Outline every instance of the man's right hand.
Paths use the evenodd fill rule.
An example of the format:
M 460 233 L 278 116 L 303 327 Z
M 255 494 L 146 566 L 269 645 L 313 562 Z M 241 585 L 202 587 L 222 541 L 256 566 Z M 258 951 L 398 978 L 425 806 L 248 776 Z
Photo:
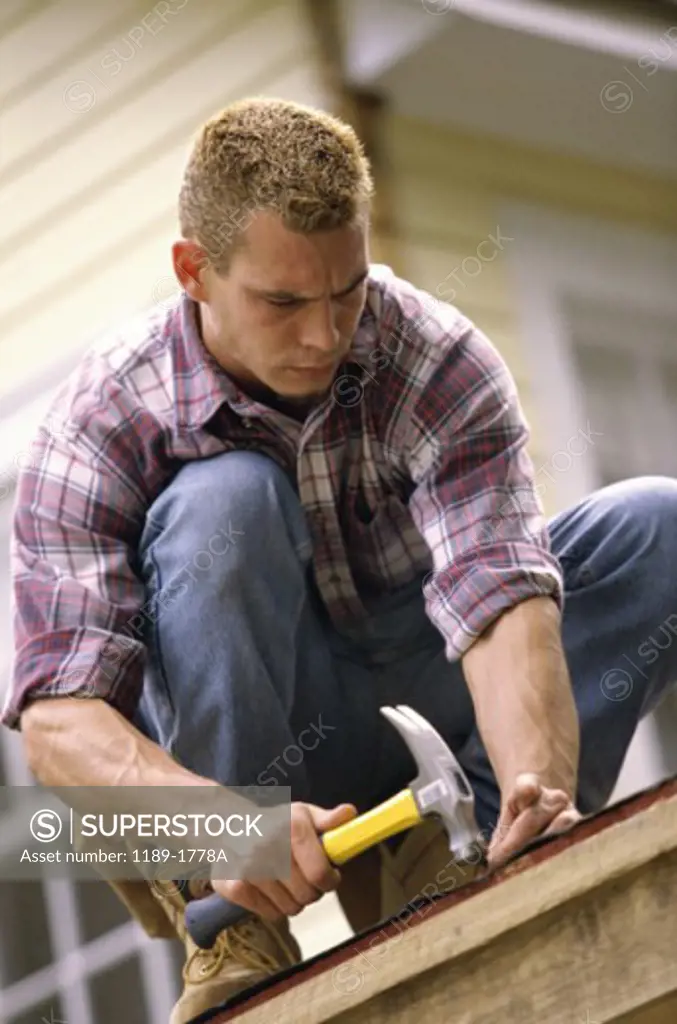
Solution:
M 325 893 L 337 889 L 341 879 L 339 871 L 332 865 L 324 851 L 319 835 L 346 822 L 357 816 L 357 808 L 351 804 L 341 804 L 329 810 L 309 803 L 291 802 L 291 852 L 292 868 L 291 877 L 282 880 L 258 881 L 212 879 L 213 890 L 225 898 L 270 921 L 298 914 L 305 906 L 318 900 Z

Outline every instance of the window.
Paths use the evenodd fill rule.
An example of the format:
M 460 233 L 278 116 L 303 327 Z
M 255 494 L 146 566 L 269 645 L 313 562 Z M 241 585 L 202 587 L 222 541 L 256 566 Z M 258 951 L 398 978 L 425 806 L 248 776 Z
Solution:
M 593 439 L 580 456 L 570 460 L 565 472 L 554 474 L 548 493 L 549 513 L 568 507 L 603 485 L 641 474 L 677 475 L 677 237 L 583 216 L 565 215 L 526 204 L 510 202 L 500 212 L 501 231 L 514 239 L 507 251 L 537 418 L 534 441 L 544 462 L 584 428 Z M 639 724 L 611 801 L 648 787 L 677 770 L 677 696 L 673 691 L 655 713 Z
M 646 474 L 662 474 L 677 477 L 677 318 L 640 315 L 631 307 L 573 300 L 564 304 L 564 315 L 570 327 L 572 349 L 577 376 L 584 395 L 584 403 L 594 428 L 603 436 L 597 437 L 591 453 L 600 484 Z

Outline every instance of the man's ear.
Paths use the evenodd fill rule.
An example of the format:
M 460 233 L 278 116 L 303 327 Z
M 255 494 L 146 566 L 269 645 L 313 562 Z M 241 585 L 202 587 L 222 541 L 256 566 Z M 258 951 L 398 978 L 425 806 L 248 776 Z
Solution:
M 211 264 L 207 251 L 199 243 L 184 239 L 172 243 L 172 262 L 175 274 L 182 288 L 190 298 L 197 302 L 206 302 L 208 298 L 205 282 L 205 276 Z

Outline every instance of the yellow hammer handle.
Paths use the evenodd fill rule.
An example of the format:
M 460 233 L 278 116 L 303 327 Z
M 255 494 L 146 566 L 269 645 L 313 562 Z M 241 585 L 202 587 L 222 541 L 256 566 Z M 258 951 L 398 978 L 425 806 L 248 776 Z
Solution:
M 420 823 L 422 819 L 411 790 L 405 789 L 380 805 L 346 823 L 324 833 L 320 839 L 328 858 L 335 864 L 342 864 L 379 842 L 404 830 Z

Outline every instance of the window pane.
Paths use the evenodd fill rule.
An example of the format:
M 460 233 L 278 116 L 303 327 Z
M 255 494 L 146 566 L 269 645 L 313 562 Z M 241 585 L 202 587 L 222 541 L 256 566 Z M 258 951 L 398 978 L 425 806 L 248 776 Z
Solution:
M 634 357 L 621 351 L 612 353 L 608 350 L 589 343 L 578 342 L 574 347 L 575 362 L 583 390 L 584 404 L 595 433 L 594 454 L 600 479 L 604 484 L 644 472 L 635 455 L 637 444 L 637 422 L 641 415 L 634 387 L 635 363 Z
M 92 990 L 93 1016 L 97 1024 L 118 1024 L 122 1021 L 126 1024 L 147 1024 L 151 1016 L 146 1006 L 139 958 L 135 956 L 91 978 Z
M 10 882 L 2 881 L 0 885 L 0 906 L 2 910 L 2 926 L 0 930 L 0 969 L 2 973 L 0 983 L 4 988 L 22 979 L 32 972 L 49 965 L 53 961 L 42 884 L 36 881 Z M 33 1024 L 40 1019 L 33 1016 Z
M 74 883 L 81 925 L 82 942 L 88 942 L 123 924 L 128 923 L 132 918 L 124 905 L 107 882 L 99 878 L 91 881 L 79 881 Z M 92 871 L 92 879 L 96 878 Z
M 570 296 L 564 303 L 565 313 L 572 340 L 572 348 L 585 413 L 594 429 L 605 435 L 596 439 L 593 455 L 601 482 L 647 474 L 677 475 L 677 319 L 649 311 L 629 299 L 626 305 Z
M 45 1021 L 48 1024 L 67 1024 L 66 1018 L 59 998 L 56 994 L 48 1000 L 33 1006 L 20 1015 L 12 1017 L 7 1024 L 44 1024 Z

